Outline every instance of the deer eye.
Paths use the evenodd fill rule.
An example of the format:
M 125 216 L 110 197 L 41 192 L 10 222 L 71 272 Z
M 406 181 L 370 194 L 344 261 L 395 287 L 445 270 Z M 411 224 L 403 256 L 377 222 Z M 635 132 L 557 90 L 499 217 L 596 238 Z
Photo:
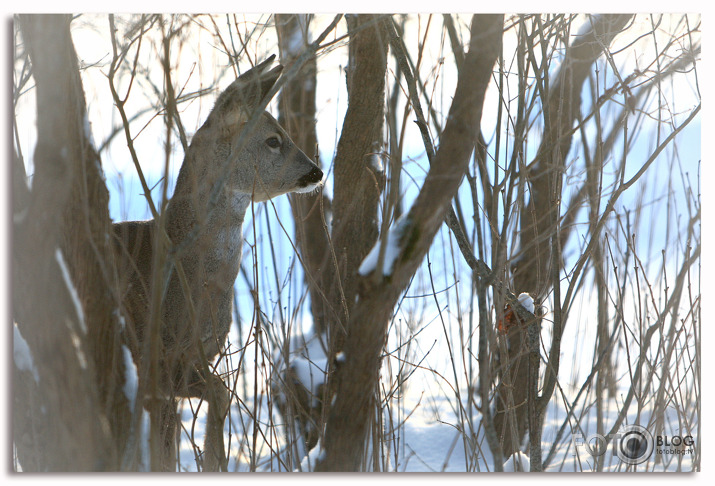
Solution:
M 281 142 L 279 138 L 275 137 L 271 137 L 267 139 L 265 143 L 271 148 L 278 148 L 281 146 Z

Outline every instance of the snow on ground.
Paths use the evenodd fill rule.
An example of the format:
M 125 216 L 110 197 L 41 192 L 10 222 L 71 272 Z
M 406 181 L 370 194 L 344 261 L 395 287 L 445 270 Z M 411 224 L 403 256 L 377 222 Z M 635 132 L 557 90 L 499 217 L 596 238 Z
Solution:
M 401 424 L 385 432 L 385 452 L 389 471 L 406 472 L 494 472 L 493 458 L 485 439 L 479 413 L 475 410 L 470 421 L 458 418 L 455 411 L 456 398 L 435 392 L 434 383 L 428 383 L 431 372 L 423 371 L 423 376 L 412 376 L 409 389 L 399 404 L 392 406 L 392 421 L 385 419 L 384 423 Z M 572 435 L 567 431 L 560 440 L 554 457 L 546 470 L 552 472 L 587 472 L 595 469 L 595 458 L 589 454 L 585 442 L 595 443 L 596 418 L 592 406 L 583 415 L 577 411 L 576 416 L 583 434 Z M 604 456 L 606 471 L 691 471 L 693 454 L 683 453 L 688 447 L 680 446 L 681 453 L 674 453 L 672 448 L 656 447 L 653 455 L 641 465 L 628 467 L 616 456 L 616 440 L 610 442 Z M 257 441 L 259 471 L 289 470 L 284 464 L 280 466 L 278 450 L 284 446 L 282 427 L 272 427 L 267 424 L 269 415 L 265 397 L 258 409 L 261 428 Z M 250 471 L 251 467 L 248 450 L 253 446 L 253 430 L 244 411 L 242 415 L 234 403 L 231 422 L 227 421 L 226 434 L 232 433 L 230 471 Z M 548 409 L 544 428 L 542 454 L 546 459 L 556 435 L 566 416 L 565 409 L 554 400 Z M 196 444 L 203 446 L 205 410 L 199 413 L 199 419 L 194 423 L 190 407 L 184 406 L 182 415 L 185 430 L 194 432 Z M 638 409 L 632 406 L 624 424 L 640 424 L 652 428 L 650 408 Z M 181 450 L 181 470 L 196 470 L 195 455 L 188 441 L 183 440 Z M 620 410 L 612 405 L 605 413 L 604 421 L 609 428 Z M 665 415 L 666 422 L 678 423 L 678 411 L 667 408 Z M 310 465 L 323 453 L 319 445 L 310 452 Z M 468 440 L 460 430 L 469 429 L 469 422 L 477 440 Z M 301 470 L 311 470 L 308 459 L 303 456 Z M 510 460 L 504 460 L 505 470 L 513 470 L 515 464 L 508 464 Z M 245 401 L 246 409 L 253 410 L 253 401 L 249 399 Z M 280 418 L 274 416 L 274 424 L 280 424 Z M 572 416 L 571 423 L 575 426 L 577 419 Z M 247 428 L 238 430 L 243 422 Z
M 522 452 L 518 452 L 509 457 L 503 465 L 503 472 L 528 472 L 530 469 L 530 461 L 528 456 Z

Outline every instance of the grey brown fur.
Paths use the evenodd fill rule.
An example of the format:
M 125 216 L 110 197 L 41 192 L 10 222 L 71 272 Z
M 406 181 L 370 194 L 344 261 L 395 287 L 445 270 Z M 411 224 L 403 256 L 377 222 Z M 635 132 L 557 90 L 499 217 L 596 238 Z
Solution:
M 222 381 L 207 366 L 221 351 L 231 324 L 232 289 L 239 269 L 242 249 L 242 226 L 245 214 L 252 201 L 260 202 L 285 193 L 313 191 L 321 182 L 323 173 L 292 141 L 269 112 L 260 113 L 257 125 L 250 133 L 242 134 L 243 129 L 280 75 L 281 65 L 268 71 L 273 56 L 236 79 L 221 95 L 208 118 L 192 139 L 179 174 L 174 194 L 161 218 L 168 238 L 164 252 L 154 251 L 167 239 L 156 232 L 160 225 L 157 221 L 124 222 L 113 225 L 125 314 L 130 322 L 128 329 L 136 335 L 134 357 L 140 366 L 158 348 L 161 395 L 166 398 L 164 436 L 166 451 L 164 469 L 173 469 L 176 397 L 204 397 L 210 404 L 204 459 L 204 470 L 224 468 L 223 422 L 228 406 L 228 393 Z M 154 349 L 148 338 L 152 314 L 158 318 L 160 342 Z M 148 376 L 145 369 L 141 376 Z

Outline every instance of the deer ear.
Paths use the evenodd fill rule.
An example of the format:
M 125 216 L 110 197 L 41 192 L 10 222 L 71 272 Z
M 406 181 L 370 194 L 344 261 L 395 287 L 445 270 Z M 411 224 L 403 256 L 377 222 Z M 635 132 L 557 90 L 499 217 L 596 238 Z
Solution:
M 262 74 L 268 69 L 275 59 L 275 54 L 271 54 L 268 58 L 256 65 L 252 68 L 239 76 L 239 79 L 246 77 L 249 77 Z
M 247 115 L 253 112 L 260 103 L 268 94 L 281 74 L 283 68 L 280 64 L 270 70 L 268 70 L 276 55 L 271 56 L 241 75 L 227 87 L 217 100 L 214 111 L 219 113 L 221 117 L 236 118 L 242 119 Z
M 266 97 L 278 79 L 282 71 L 283 67 L 282 65 L 278 65 L 271 70 L 265 73 L 260 74 L 258 83 L 259 85 L 260 95 L 257 100 L 256 105 Z M 255 106 L 250 107 L 255 109 Z

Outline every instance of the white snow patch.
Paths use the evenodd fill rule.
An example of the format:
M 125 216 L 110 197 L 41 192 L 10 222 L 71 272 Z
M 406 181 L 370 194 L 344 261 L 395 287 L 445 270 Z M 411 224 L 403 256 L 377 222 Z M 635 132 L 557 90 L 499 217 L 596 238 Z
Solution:
M 503 466 L 504 472 L 530 472 L 530 461 L 527 455 L 521 452 L 517 452 L 510 456 L 506 461 Z
M 322 447 L 320 440 L 319 439 L 317 443 L 303 459 L 300 465 L 300 471 L 305 472 L 312 472 L 318 462 L 325 459 L 326 455 L 326 451 Z M 298 472 L 297 470 L 294 472 Z
M 382 155 L 379 153 L 374 153 L 370 155 L 370 165 L 378 172 L 382 172 L 384 171 L 384 167 L 382 161 Z
M 87 329 L 82 306 L 76 289 L 72 281 L 67 265 L 59 248 L 57 248 L 55 252 L 55 257 L 59 265 L 67 288 L 70 293 L 77 315 L 79 322 L 80 329 L 85 333 L 87 333 Z
M 150 472 L 150 453 L 149 442 L 150 432 L 150 416 L 147 410 L 142 409 L 142 414 L 140 428 L 139 444 L 141 461 L 137 469 L 141 472 Z
M 274 403 L 285 403 L 289 400 L 285 395 L 284 379 L 297 380 L 296 385 L 303 388 L 310 396 L 308 407 L 315 408 L 319 407 L 320 388 L 325 382 L 329 363 L 329 359 L 323 346 L 326 337 L 310 332 L 302 333 L 291 336 L 288 343 L 288 356 L 285 355 L 285 348 L 281 347 L 274 356 L 274 366 L 271 381 L 271 392 Z M 292 427 L 295 440 L 281 448 L 278 454 L 272 453 L 268 461 L 260 466 L 259 470 L 277 472 L 298 469 L 299 464 L 302 471 L 312 471 L 318 458 L 319 443 L 309 452 L 306 448 L 304 439 L 300 438 L 302 433 L 309 433 L 313 424 L 306 424 L 309 430 L 301 430 L 298 421 L 293 420 L 291 424 L 286 422 L 285 427 Z
M 328 369 L 328 359 L 323 348 L 320 337 L 316 335 L 301 335 L 292 337 L 290 344 L 290 353 L 288 366 L 293 369 L 299 382 L 312 396 L 311 406 L 318 407 L 318 388 L 325 383 L 326 374 Z M 283 354 L 280 350 L 274 361 L 276 376 L 284 377 L 286 365 Z M 277 386 L 274 391 L 281 394 L 281 387 Z
M 306 358 L 299 356 L 292 359 L 291 365 L 295 371 L 299 381 L 312 395 L 311 404 L 314 408 L 318 406 L 318 387 L 324 384 L 327 370 L 327 358 L 317 359 Z
M 524 292 L 519 295 L 517 299 L 520 304 L 528 311 L 533 314 L 535 310 L 534 300 L 529 294 Z
M 20 371 L 30 371 L 32 374 L 35 380 L 39 385 L 39 375 L 34 363 L 31 351 L 26 341 L 19 331 L 17 324 L 13 324 L 14 331 L 13 348 L 13 356 L 15 364 Z
M 383 238 L 379 238 L 372 249 L 364 259 L 361 264 L 358 271 L 361 276 L 366 276 L 373 272 L 377 266 L 381 247 L 384 241 L 385 246 L 384 257 L 382 268 L 382 273 L 385 277 L 391 274 L 396 260 L 400 253 L 400 240 L 409 220 L 406 213 L 396 221 Z
M 138 378 L 137 369 L 129 349 L 126 345 L 122 345 L 125 370 L 125 382 L 123 388 L 124 394 L 129 402 L 131 411 L 133 411 L 135 406 L 138 387 Z

